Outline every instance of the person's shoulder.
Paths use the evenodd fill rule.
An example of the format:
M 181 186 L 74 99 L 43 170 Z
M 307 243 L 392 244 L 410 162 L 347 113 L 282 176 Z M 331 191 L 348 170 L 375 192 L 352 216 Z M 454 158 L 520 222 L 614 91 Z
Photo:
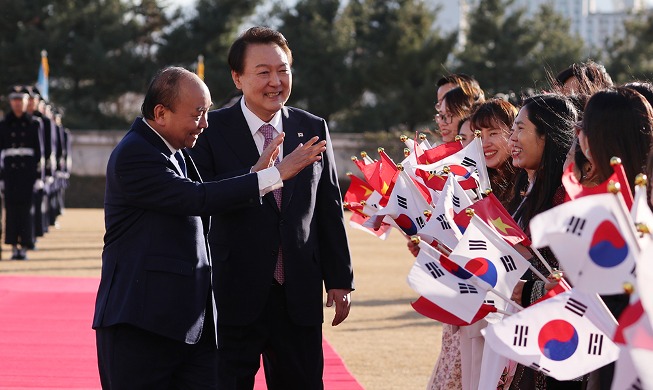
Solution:
M 208 119 L 209 123 L 213 121 L 223 120 L 227 120 L 232 117 L 238 114 L 238 113 L 242 114 L 239 103 L 228 106 L 224 106 L 208 112 Z
M 311 120 L 322 121 L 324 121 L 324 119 L 303 109 L 298 108 L 296 107 L 288 106 L 284 106 L 283 110 L 285 111 L 286 116 L 299 116 L 304 117 Z

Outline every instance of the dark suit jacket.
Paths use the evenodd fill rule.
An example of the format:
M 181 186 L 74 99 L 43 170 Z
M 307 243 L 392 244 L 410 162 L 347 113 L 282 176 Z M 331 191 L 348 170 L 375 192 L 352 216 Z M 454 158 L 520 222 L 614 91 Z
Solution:
M 347 238 L 345 234 L 341 198 L 330 140 L 326 123 L 323 119 L 296 108 L 284 108 L 282 121 L 285 135 L 283 148 L 285 156 L 316 134 L 322 140 L 327 140 L 327 150 L 320 161 L 303 169 L 297 176 L 284 182 L 281 211 L 277 206 L 272 193 L 265 194 L 261 206 L 214 215 L 209 240 L 214 258 L 214 282 L 218 311 L 218 323 L 226 325 L 247 325 L 256 319 L 265 305 L 272 281 L 279 246 L 282 246 L 285 271 L 285 289 L 289 314 L 294 322 L 300 325 L 315 325 L 323 322 L 323 282 L 326 289 L 353 289 L 353 276 Z M 191 153 L 202 176 L 219 176 L 230 177 L 248 172 L 260 156 L 239 104 L 231 107 L 210 112 L 208 116 L 209 126 Z
M 174 339 L 191 344 L 199 341 L 211 290 L 211 263 L 207 246 L 207 236 L 210 214 L 217 214 L 229 209 L 260 204 L 258 181 L 254 173 L 218 182 L 202 182 L 192 159 L 185 154 L 189 179 L 182 177 L 169 157 L 171 153 L 161 138 L 137 117 L 130 130 L 112 153 L 107 166 L 105 202 L 105 243 L 102 258 L 102 275 L 97 297 L 93 327 L 105 327 L 117 324 L 129 324 Z

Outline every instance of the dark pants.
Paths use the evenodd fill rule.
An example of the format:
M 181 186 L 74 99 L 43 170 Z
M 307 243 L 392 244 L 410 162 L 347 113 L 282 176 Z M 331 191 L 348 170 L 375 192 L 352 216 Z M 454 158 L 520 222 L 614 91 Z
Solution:
M 322 379 L 324 363 L 322 347 L 322 329 L 321 324 L 313 326 L 298 326 L 291 321 L 287 311 L 284 288 L 282 286 L 274 285 L 263 313 L 253 324 L 246 326 L 221 326 L 218 314 L 218 381 L 220 390 L 251 390 L 254 385 L 254 378 L 260 366 L 261 354 L 263 358 L 267 387 L 271 390 L 318 390 L 323 389 Z
M 102 389 L 160 389 L 164 390 L 177 389 L 217 389 L 215 370 L 217 363 L 217 352 L 212 321 L 208 316 L 199 342 L 193 345 L 170 339 L 130 325 L 118 325 L 96 329 L 96 338 L 98 354 L 98 363 Z
M 29 249 L 34 247 L 35 239 L 35 230 L 34 209 L 31 196 L 26 199 L 16 199 L 8 197 L 5 198 L 6 223 L 5 232 L 5 243 L 12 245 L 20 245 L 25 248 Z

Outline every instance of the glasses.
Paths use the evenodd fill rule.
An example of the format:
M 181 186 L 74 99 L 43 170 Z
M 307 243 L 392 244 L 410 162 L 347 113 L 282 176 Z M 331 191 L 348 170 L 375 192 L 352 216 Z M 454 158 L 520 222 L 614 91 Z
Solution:
M 439 114 L 434 115 L 434 121 L 443 123 L 444 124 L 451 124 L 453 120 L 453 115 L 449 114 L 441 114 L 437 113 Z

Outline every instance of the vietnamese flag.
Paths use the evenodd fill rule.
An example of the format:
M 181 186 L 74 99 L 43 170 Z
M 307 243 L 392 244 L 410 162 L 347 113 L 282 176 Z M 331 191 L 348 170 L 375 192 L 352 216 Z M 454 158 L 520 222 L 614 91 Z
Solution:
M 615 164 L 612 165 L 614 173 L 609 178 L 599 185 L 592 187 L 586 187 L 579 182 L 573 172 L 574 163 L 572 163 L 567 168 L 563 174 L 562 179 L 562 183 L 565 189 L 566 193 L 565 201 L 573 200 L 584 196 L 604 193 L 608 193 L 608 187 L 610 182 L 619 183 L 625 203 L 629 210 L 632 208 L 633 202 L 633 195 L 623 167 L 621 163 Z
M 446 182 L 448 175 L 438 175 L 432 172 L 428 172 L 421 169 L 417 168 L 416 173 L 423 181 L 426 187 L 438 191 L 442 191 Z M 472 177 L 467 179 L 459 180 L 457 181 L 464 190 L 472 190 L 478 187 L 476 180 Z
M 362 172 L 367 182 L 372 188 L 383 196 L 382 207 L 386 204 L 394 183 L 395 177 L 399 171 L 396 165 L 388 155 L 382 150 L 379 151 L 381 159 L 368 164 L 356 164 Z
M 530 239 L 517 224 L 492 192 L 488 196 L 476 202 L 469 207 L 474 210 L 475 214 L 491 227 L 507 242 L 513 246 L 520 243 L 526 246 L 531 246 Z M 454 215 L 454 221 L 463 232 L 468 225 L 471 218 L 464 210 Z
M 372 195 L 374 191 L 368 183 L 363 180 L 352 174 L 349 174 L 350 181 L 350 185 L 348 189 L 343 198 L 343 201 L 348 204 L 347 208 L 354 211 L 354 209 L 358 210 L 363 208 L 361 203 L 365 201 Z

